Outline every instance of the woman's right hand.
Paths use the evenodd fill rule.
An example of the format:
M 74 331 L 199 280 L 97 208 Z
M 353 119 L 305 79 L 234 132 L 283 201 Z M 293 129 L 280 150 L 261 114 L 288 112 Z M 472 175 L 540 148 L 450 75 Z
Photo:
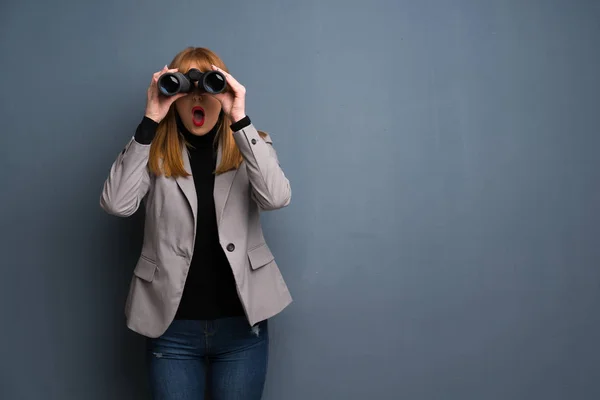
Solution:
M 177 72 L 178 68 L 172 69 L 168 69 L 166 65 L 161 71 L 154 73 L 149 87 L 147 91 L 147 101 L 145 113 L 145 116 L 159 123 L 165 118 L 171 105 L 178 99 L 188 94 L 186 93 L 179 93 L 173 96 L 164 96 L 160 94 L 157 84 L 159 77 L 165 73 L 170 72 Z

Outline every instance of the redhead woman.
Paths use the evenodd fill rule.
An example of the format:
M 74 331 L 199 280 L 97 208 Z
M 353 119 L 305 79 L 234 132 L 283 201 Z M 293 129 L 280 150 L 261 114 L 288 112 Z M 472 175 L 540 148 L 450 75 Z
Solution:
M 142 206 L 145 217 L 142 248 L 135 266 L 125 307 L 127 327 L 147 338 L 147 353 L 151 392 L 156 400 L 203 399 L 206 388 L 215 400 L 259 400 L 262 395 L 268 360 L 268 319 L 282 311 L 292 300 L 275 260 L 264 238 L 260 220 L 260 212 L 284 208 L 290 203 L 291 191 L 290 184 L 281 167 L 270 136 L 256 129 L 245 111 L 245 88 L 229 72 L 222 60 L 213 52 L 205 48 L 187 48 L 175 56 L 170 65 L 155 73 L 148 89 L 145 114 L 132 137 L 112 165 L 101 194 L 100 205 L 107 213 L 122 217 L 131 216 Z M 166 95 L 159 90 L 159 78 L 166 73 L 188 73 L 192 68 L 204 73 L 215 71 L 225 78 L 226 89 L 219 93 L 208 92 L 195 82 L 189 92 Z

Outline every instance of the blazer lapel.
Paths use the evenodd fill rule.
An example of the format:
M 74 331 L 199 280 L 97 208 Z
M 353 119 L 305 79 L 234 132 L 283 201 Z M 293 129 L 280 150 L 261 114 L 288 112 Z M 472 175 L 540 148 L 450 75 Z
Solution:
M 194 221 L 194 226 L 196 226 L 197 220 L 197 196 L 194 183 L 189 156 L 188 150 L 185 144 L 182 149 L 182 156 L 184 164 L 185 169 L 190 175 L 186 177 L 177 177 L 176 181 L 178 185 L 184 194 L 191 208 Z
M 215 206 L 217 221 L 217 225 L 220 226 L 226 202 L 237 171 L 237 169 L 215 176 L 214 194 Z M 222 158 L 222 148 L 219 140 L 217 155 L 217 167 L 220 163 Z

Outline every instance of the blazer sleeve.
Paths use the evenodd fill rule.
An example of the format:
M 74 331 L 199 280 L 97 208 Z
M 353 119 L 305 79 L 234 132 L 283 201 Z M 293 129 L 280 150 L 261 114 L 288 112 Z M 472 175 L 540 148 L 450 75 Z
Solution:
M 234 132 L 233 135 L 237 145 L 245 161 L 248 175 L 251 187 L 251 196 L 261 209 L 266 210 L 273 210 L 283 208 L 290 204 L 291 198 L 291 189 L 289 181 L 280 166 L 278 158 L 270 137 L 262 138 L 252 123 Z
M 150 177 L 147 164 L 149 158 L 150 144 L 140 144 L 133 137 L 113 163 L 104 184 L 100 200 L 100 205 L 107 213 L 121 217 L 127 217 L 133 215 L 137 210 L 142 200 L 148 191 L 150 183 Z

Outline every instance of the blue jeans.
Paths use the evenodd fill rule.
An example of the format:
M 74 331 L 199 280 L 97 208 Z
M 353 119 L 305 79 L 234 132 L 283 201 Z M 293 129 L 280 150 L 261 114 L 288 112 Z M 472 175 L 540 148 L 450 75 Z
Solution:
M 211 400 L 261 400 L 266 375 L 268 354 L 268 325 L 266 320 L 251 328 L 245 317 L 233 317 L 210 321 L 188 320 L 174 320 L 162 337 L 149 339 L 147 343 L 151 393 L 154 400 L 204 400 L 205 389 L 209 391 Z

